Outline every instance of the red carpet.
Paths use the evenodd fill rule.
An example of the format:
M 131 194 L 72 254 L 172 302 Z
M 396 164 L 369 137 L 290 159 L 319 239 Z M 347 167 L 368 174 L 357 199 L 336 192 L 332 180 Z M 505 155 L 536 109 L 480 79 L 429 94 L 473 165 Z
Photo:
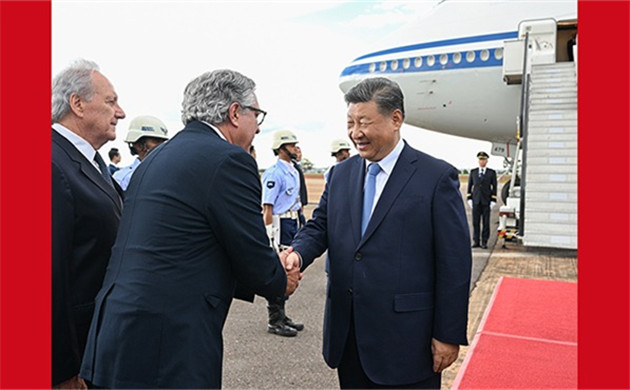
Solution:
M 577 389 L 577 283 L 510 278 L 504 277 L 499 281 L 481 323 L 453 385 L 453 389 Z

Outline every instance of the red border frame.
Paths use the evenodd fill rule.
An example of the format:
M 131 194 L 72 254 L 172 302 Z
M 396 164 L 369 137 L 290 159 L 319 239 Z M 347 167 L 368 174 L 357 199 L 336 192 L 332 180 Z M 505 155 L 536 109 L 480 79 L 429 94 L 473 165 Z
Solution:
M 0 1 L 0 8 L 0 388 L 45 388 L 50 386 L 51 273 L 50 268 L 51 216 L 50 201 L 50 119 L 51 47 L 50 43 L 51 9 L 49 1 Z
M 630 388 L 629 367 L 630 250 L 629 246 L 630 194 L 628 175 L 630 171 L 629 102 L 629 2 L 580 0 L 578 4 L 579 19 L 579 261 L 578 376 L 580 388 Z M 44 388 L 50 385 L 50 134 L 50 35 L 50 1 L 0 1 L 0 388 Z
M 579 48 L 578 79 L 579 122 L 578 141 L 579 168 L 578 181 L 578 218 L 579 224 L 578 247 L 579 269 L 578 296 L 578 388 L 614 389 L 630 387 L 628 350 L 630 345 L 629 318 L 630 296 L 629 279 L 630 271 L 629 264 L 630 254 L 629 245 L 630 197 L 628 175 L 630 171 L 629 102 L 629 49 L 630 28 L 628 24 L 630 5 L 629 1 L 578 1 L 579 24 L 578 43 Z

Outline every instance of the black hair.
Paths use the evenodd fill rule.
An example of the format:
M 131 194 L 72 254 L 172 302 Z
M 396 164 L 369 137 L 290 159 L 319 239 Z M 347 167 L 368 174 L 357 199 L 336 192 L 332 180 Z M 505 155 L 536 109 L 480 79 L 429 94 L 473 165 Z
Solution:
M 111 148 L 108 153 L 109 159 L 111 160 L 115 157 L 119 155 L 119 151 L 118 148 Z
M 402 91 L 397 83 L 383 77 L 377 77 L 363 80 L 349 90 L 344 97 L 347 104 L 356 103 L 365 103 L 373 101 L 377 104 L 378 109 L 381 114 L 386 115 L 390 114 L 397 109 L 401 111 L 404 120 L 404 99 Z

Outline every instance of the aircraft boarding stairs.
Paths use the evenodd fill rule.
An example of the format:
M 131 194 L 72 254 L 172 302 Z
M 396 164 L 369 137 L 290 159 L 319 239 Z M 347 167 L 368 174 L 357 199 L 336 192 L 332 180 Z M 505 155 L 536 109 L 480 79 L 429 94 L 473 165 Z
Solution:
M 526 164 L 524 165 L 526 186 L 524 208 L 524 223 L 522 235 L 523 245 L 530 246 L 577 249 L 577 87 L 576 66 L 575 62 L 557 62 L 559 63 L 532 65 L 526 138 Z

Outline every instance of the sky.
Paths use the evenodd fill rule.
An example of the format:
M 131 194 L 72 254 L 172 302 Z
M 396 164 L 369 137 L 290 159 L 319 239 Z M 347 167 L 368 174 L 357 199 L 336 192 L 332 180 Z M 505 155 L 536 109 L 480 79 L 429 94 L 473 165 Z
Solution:
M 129 165 L 133 160 L 123 140 L 133 117 L 152 114 L 166 123 L 170 137 L 183 128 L 180 115 L 184 87 L 203 72 L 226 68 L 237 70 L 255 81 L 259 106 L 269 113 L 254 141 L 259 168 L 267 168 L 276 161 L 270 146 L 273 132 L 280 129 L 289 129 L 297 135 L 304 156 L 317 167 L 325 168 L 334 162 L 330 154 L 330 142 L 336 138 L 346 138 L 346 106 L 338 82 L 341 70 L 358 56 L 373 51 L 374 43 L 425 13 L 435 4 L 435 0 L 409 2 L 381 1 L 70 1 L 52 0 L 52 76 L 80 57 L 95 61 L 114 86 L 119 96 L 119 102 L 128 117 L 118 122 L 116 139 L 99 149 L 105 160 L 110 147 L 119 147 L 123 159 L 119 166 Z M 403 124 L 401 134 L 410 145 L 463 169 L 475 167 L 477 151 L 490 151 L 490 143 L 442 134 Z M 490 157 L 488 167 L 503 168 L 502 157 Z

